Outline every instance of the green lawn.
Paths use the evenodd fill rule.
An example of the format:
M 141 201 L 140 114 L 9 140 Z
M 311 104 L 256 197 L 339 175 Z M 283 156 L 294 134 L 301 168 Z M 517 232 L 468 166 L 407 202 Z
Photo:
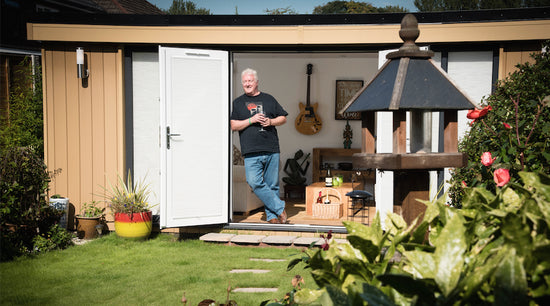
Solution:
M 0 263 L 0 300 L 2 305 L 80 305 L 101 304 L 124 305 L 181 305 L 181 298 L 185 292 L 190 305 L 197 305 L 202 299 L 213 299 L 220 302 L 225 302 L 228 284 L 232 287 L 276 287 L 280 289 L 275 293 L 231 293 L 230 298 L 235 300 L 240 305 L 259 305 L 262 301 L 275 298 L 280 299 L 292 289 L 291 280 L 296 274 L 303 275 L 307 287 L 316 288 L 311 275 L 300 265 L 289 272 L 285 271 L 289 260 L 300 254 L 301 249 L 291 248 L 224 246 L 195 240 L 178 241 L 172 236 L 163 234 L 142 242 L 123 240 L 112 234 L 79 246 L 73 246 L 65 250 L 54 251 L 31 258 L 21 258 L 12 262 Z M 233 269 L 267 269 L 272 271 L 264 274 L 246 273 L 242 274 L 228 273 Z M 251 261 L 250 258 L 286 259 L 284 262 Z

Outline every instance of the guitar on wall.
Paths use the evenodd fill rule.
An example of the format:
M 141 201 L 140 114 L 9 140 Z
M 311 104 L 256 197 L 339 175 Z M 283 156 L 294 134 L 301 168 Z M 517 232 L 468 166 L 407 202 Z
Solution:
M 318 103 L 314 103 L 312 107 L 310 100 L 310 77 L 312 73 L 312 64 L 307 64 L 307 91 L 306 106 L 301 101 L 299 104 L 300 112 L 295 122 L 295 126 L 298 131 L 299 132 L 306 135 L 312 135 L 317 133 L 321 130 L 322 126 L 322 122 L 320 118 L 317 114 Z

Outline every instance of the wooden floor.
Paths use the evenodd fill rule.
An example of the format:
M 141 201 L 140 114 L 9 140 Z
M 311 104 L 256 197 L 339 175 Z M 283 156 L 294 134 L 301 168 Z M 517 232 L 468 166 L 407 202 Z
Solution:
M 358 213 L 354 218 L 348 218 L 348 212 L 344 210 L 342 218 L 338 219 L 325 219 L 315 218 L 314 216 L 306 214 L 306 207 L 304 199 L 285 199 L 286 205 L 286 210 L 288 217 L 289 223 L 294 224 L 320 225 L 327 226 L 343 226 L 342 221 L 344 220 L 351 219 L 359 222 L 368 223 L 369 218 L 360 218 Z M 252 211 L 248 214 L 236 213 L 233 216 L 233 222 L 260 223 L 266 223 L 264 207 Z M 370 220 L 375 214 L 371 213 Z M 370 208 L 372 212 L 375 208 Z

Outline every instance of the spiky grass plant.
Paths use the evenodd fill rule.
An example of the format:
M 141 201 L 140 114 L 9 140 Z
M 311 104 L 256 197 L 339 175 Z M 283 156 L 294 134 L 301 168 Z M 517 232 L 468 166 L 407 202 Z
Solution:
M 102 187 L 106 193 L 105 197 L 110 203 L 110 208 L 113 214 L 120 213 L 132 214 L 133 213 L 147 212 L 154 206 L 149 203 L 149 197 L 151 193 L 150 184 L 147 184 L 144 179 L 133 181 L 129 171 L 125 182 L 119 174 L 118 178 L 118 182 L 116 185 L 110 184 L 109 188 Z

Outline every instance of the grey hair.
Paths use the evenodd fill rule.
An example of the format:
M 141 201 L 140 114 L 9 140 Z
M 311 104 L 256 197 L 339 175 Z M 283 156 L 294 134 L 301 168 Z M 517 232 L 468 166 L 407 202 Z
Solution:
M 255 80 L 255 81 L 259 81 L 257 71 L 254 70 L 250 68 L 246 68 L 248 69 L 243 70 L 241 74 L 241 79 L 246 75 L 253 75 Z

